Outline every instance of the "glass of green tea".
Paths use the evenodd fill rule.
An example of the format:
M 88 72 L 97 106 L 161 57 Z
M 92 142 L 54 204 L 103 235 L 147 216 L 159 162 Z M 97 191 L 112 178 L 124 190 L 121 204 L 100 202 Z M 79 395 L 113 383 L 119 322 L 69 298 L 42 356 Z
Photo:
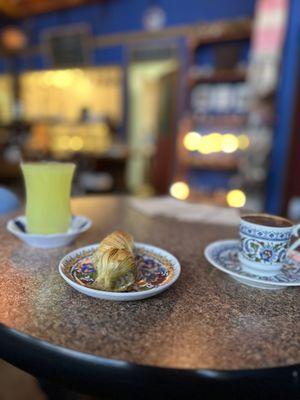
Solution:
M 21 164 L 21 168 L 24 176 L 26 191 L 26 227 L 28 233 L 41 234 L 53 234 L 67 232 L 70 226 L 71 220 L 71 208 L 70 203 L 71 189 L 71 185 L 75 169 L 75 164 L 71 163 L 53 162 L 26 162 Z

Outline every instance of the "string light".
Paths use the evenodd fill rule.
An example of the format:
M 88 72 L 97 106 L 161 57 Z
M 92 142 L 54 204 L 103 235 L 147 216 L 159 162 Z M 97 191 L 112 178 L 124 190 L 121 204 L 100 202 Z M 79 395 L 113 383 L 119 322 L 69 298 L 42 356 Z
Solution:
M 237 136 L 231 133 L 223 134 L 217 132 L 213 132 L 207 135 L 203 136 L 196 132 L 190 132 L 185 135 L 183 142 L 185 148 L 190 151 L 194 151 L 198 150 L 199 153 L 207 155 L 207 154 L 214 153 L 224 152 L 225 153 L 232 153 L 238 150 L 245 150 L 249 147 L 250 143 L 249 137 L 244 134 Z
M 201 139 L 201 135 L 198 133 L 194 131 L 193 131 L 186 134 L 183 140 L 184 147 L 188 150 L 191 151 L 196 151 L 198 148 L 199 143 Z
M 201 154 L 209 154 L 213 152 L 212 149 L 210 141 L 208 135 L 203 137 L 202 136 L 200 143 L 199 141 L 198 150 Z
M 230 207 L 239 208 L 244 206 L 246 202 L 246 196 L 244 192 L 238 189 L 235 189 L 228 192 L 226 198 L 227 202 Z
M 226 153 L 231 153 L 235 152 L 238 148 L 239 143 L 237 138 L 235 135 L 228 133 L 230 134 L 227 134 L 223 135 L 222 142 L 222 151 Z
M 78 151 L 78 150 L 82 149 L 83 145 L 83 140 L 82 138 L 78 136 L 75 136 L 70 139 L 70 145 L 69 143 L 70 148 L 74 151 Z
M 179 181 L 174 183 L 173 183 L 170 188 L 170 194 L 175 198 L 180 200 L 184 200 L 187 199 L 190 193 L 190 190 L 188 185 L 184 182 Z
M 210 152 L 220 152 L 222 149 L 222 142 L 223 138 L 221 134 L 216 132 L 214 133 L 212 133 L 207 136 L 207 140 L 209 141 Z
M 238 137 L 238 146 L 240 150 L 246 150 L 249 146 L 250 144 L 250 140 L 248 136 L 244 134 L 243 134 L 239 136 Z

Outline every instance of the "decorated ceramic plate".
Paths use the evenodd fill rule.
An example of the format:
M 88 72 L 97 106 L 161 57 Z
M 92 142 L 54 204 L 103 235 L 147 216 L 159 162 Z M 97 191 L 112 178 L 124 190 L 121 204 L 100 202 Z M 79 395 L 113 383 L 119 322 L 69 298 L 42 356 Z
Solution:
M 171 286 L 179 277 L 181 268 L 178 260 L 171 254 L 164 250 L 157 247 L 142 243 L 135 243 L 135 258 L 137 265 L 137 279 L 135 284 L 131 290 L 127 292 L 114 292 L 98 290 L 92 287 L 95 277 L 95 269 L 90 257 L 99 246 L 99 244 L 90 245 L 76 250 L 66 255 L 60 262 L 59 267 L 59 271 L 64 280 L 72 287 L 80 292 L 92 297 L 109 300 L 120 301 L 126 301 L 139 300 L 154 296 L 162 292 Z
M 238 259 L 239 247 L 239 240 L 220 240 L 212 243 L 205 248 L 205 257 L 213 266 L 226 273 L 236 280 L 247 285 L 264 289 L 281 289 L 290 286 L 300 286 L 300 262 L 294 261 L 296 260 L 290 257 L 279 271 L 267 276 L 258 274 L 243 266 Z

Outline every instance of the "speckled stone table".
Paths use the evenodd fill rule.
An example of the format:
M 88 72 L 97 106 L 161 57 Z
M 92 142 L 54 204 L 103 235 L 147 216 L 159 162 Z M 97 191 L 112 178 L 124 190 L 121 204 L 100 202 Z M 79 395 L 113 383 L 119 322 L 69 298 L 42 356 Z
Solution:
M 68 359 L 79 382 L 84 374 L 79 365 L 86 369 L 99 367 L 104 377 L 108 370 L 120 381 L 129 382 L 131 374 L 135 371 L 135 379 L 142 370 L 145 383 L 148 375 L 160 371 L 160 376 L 176 372 L 178 377 L 185 377 L 190 373 L 193 378 L 218 379 L 232 379 L 237 373 L 240 378 L 252 376 L 258 371 L 286 371 L 294 385 L 298 383 L 300 356 L 300 294 L 298 288 L 290 288 L 280 291 L 265 291 L 244 286 L 209 265 L 203 254 L 204 247 L 212 241 L 223 238 L 235 238 L 237 234 L 236 228 L 221 226 L 186 223 L 164 218 L 149 218 L 131 209 L 126 198 L 106 197 L 91 197 L 73 200 L 73 212 L 90 216 L 93 221 L 93 227 L 71 246 L 59 249 L 43 250 L 30 248 L 8 233 L 5 228 L 7 218 L 1 218 L 0 239 L 1 246 L 0 283 L 0 356 L 36 374 L 59 379 L 61 365 L 67 378 Z M 167 291 L 156 297 L 137 302 L 120 303 L 94 299 L 77 292 L 62 280 L 57 269 L 59 261 L 64 255 L 75 248 L 100 241 L 104 236 L 117 228 L 123 229 L 131 233 L 136 241 L 149 243 L 161 247 L 174 254 L 181 261 L 182 272 L 178 281 Z

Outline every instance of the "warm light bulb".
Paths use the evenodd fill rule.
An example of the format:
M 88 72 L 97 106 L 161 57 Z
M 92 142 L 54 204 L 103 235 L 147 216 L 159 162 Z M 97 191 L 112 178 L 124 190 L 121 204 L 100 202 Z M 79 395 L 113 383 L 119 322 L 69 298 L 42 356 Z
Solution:
M 200 152 L 202 154 L 210 154 L 212 152 L 210 144 L 209 138 L 206 134 L 206 136 L 203 136 L 200 141 L 198 147 L 198 152 Z
M 198 149 L 198 145 L 200 140 L 201 140 L 201 136 L 199 133 L 195 132 L 190 132 L 186 134 L 183 140 L 183 143 L 185 148 L 190 151 L 194 151 Z
M 238 148 L 239 142 L 236 136 L 232 134 L 224 134 L 222 138 L 222 151 L 226 153 L 230 153 L 235 152 Z
M 172 184 L 170 188 L 170 195 L 177 199 L 184 200 L 188 198 L 190 191 L 189 186 L 184 182 L 180 182 L 180 181 Z
M 246 202 L 246 196 L 244 192 L 238 189 L 235 189 L 228 192 L 226 197 L 228 205 L 231 207 L 239 208 L 244 206 Z
M 75 136 L 70 139 L 70 147 L 73 151 L 77 151 L 81 149 L 82 149 L 83 145 L 83 141 L 81 137 L 77 136 Z
M 211 152 L 220 152 L 222 149 L 222 135 L 219 133 L 216 132 L 209 134 L 207 138 L 209 142 L 209 147 Z
M 238 145 L 238 146 L 240 150 L 245 150 L 249 147 L 250 143 L 250 140 L 248 136 L 244 134 L 243 134 L 238 137 L 239 144 Z

